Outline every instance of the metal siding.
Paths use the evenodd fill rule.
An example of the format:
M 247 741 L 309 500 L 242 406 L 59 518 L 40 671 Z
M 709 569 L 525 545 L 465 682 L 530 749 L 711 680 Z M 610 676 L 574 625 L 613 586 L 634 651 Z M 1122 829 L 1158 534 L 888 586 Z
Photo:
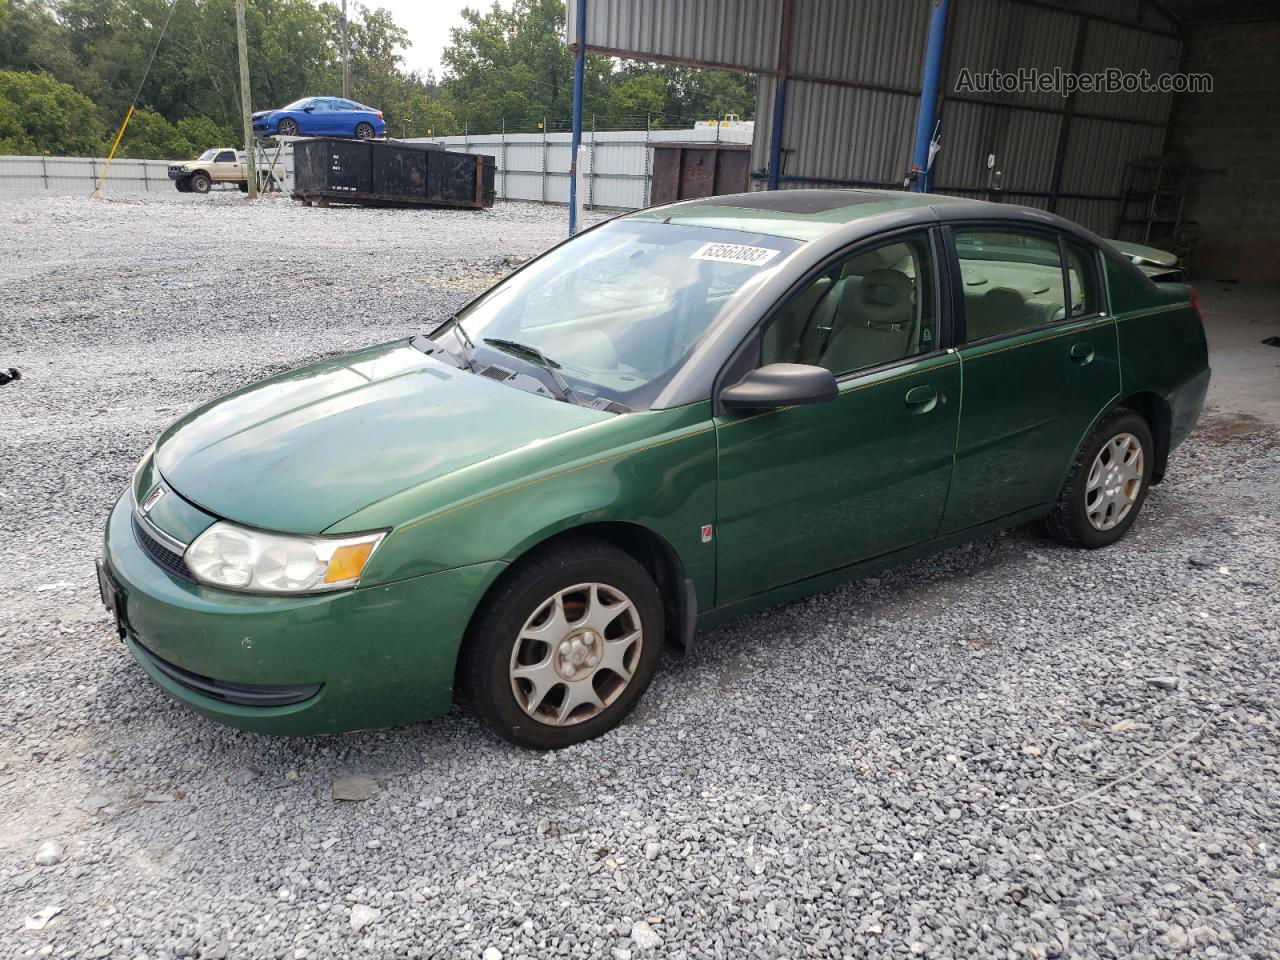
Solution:
M 834 4 L 827 0 L 795 0 L 793 11 L 793 45 L 790 72 L 816 77 L 915 90 L 919 88 L 929 15 L 928 3 L 897 0 L 855 0 Z
M 956 91 L 956 82 L 964 69 L 975 75 L 998 69 L 1011 74 L 1023 67 L 1049 72 L 1055 67 L 1070 71 L 1078 18 L 1072 14 L 1031 7 L 1007 0 L 956 0 L 952 13 L 953 28 L 949 51 L 946 55 L 948 68 L 944 83 L 944 96 L 956 95 L 1015 104 L 1062 109 L 1064 100 L 1055 93 L 1019 92 L 994 94 Z
M 905 175 L 904 159 L 909 151 L 915 123 L 916 98 L 900 94 L 792 80 L 788 82 L 787 110 L 782 145 L 787 153 L 783 168 L 785 176 L 805 176 L 897 184 Z
M 986 187 L 988 183 L 987 156 L 993 153 L 996 158 L 995 169 L 1002 171 L 1003 190 L 1029 190 L 1041 192 L 1050 190 L 1053 165 L 1062 116 L 1048 113 L 953 101 L 945 105 L 942 123 L 943 136 L 942 147 L 935 161 L 932 183 L 939 189 L 950 187 Z
M 780 0 L 601 0 L 591 0 L 587 21 L 588 45 L 660 57 L 733 64 L 752 71 L 776 69 L 782 5 Z M 576 19 L 576 0 L 567 0 L 566 37 L 569 44 L 575 43 Z
M 1107 23 L 1091 22 L 1081 67 L 1081 73 L 1094 73 L 1117 67 L 1127 72 L 1149 71 L 1153 78 L 1159 74 L 1177 72 L 1182 45 L 1176 40 Z M 1167 121 L 1172 104 L 1172 94 L 1134 93 L 1079 93 L 1076 99 L 1077 109 L 1083 112 L 1163 123 Z
M 1058 214 L 1095 232 L 1105 238 L 1114 235 L 1118 204 L 1113 201 L 1088 200 L 1067 198 L 1059 201 Z
M 1163 145 L 1164 133 L 1163 129 L 1116 121 L 1075 118 L 1065 160 L 1062 185 L 1063 192 L 1117 195 L 1122 191 L 1126 161 L 1158 155 Z

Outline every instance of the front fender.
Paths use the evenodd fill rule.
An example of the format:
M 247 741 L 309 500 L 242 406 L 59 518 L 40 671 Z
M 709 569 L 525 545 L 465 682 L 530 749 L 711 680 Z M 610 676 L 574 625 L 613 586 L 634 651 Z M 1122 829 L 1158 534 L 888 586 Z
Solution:
M 673 410 L 621 415 L 595 428 L 568 433 L 538 446 L 483 462 L 363 509 L 329 530 L 334 533 L 391 526 L 392 530 L 363 575 L 366 583 L 388 582 L 479 562 L 514 561 L 546 539 L 587 524 L 618 521 L 643 527 L 670 543 L 694 585 L 699 608 L 709 608 L 714 601 L 715 541 L 703 542 L 702 527 L 716 522 L 716 445 L 707 403 Z

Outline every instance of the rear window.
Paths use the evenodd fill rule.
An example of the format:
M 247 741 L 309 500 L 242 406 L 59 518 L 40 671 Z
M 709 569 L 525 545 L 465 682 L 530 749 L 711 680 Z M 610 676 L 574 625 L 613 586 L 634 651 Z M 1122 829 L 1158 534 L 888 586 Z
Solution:
M 1028 231 L 982 228 L 959 228 L 954 232 L 965 306 L 966 339 L 971 342 L 1020 332 L 1065 318 L 1067 299 L 1057 235 Z

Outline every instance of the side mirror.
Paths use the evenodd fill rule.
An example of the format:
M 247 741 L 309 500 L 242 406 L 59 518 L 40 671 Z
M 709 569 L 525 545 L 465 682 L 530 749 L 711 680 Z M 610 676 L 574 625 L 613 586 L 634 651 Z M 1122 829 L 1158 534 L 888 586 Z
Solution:
M 720 400 L 724 407 L 731 410 L 758 410 L 829 401 L 838 396 L 838 385 L 832 372 L 820 366 L 788 363 L 773 363 L 750 372 L 738 383 L 720 390 Z
M 303 108 L 303 111 L 310 113 L 315 111 L 316 107 L 309 104 Z

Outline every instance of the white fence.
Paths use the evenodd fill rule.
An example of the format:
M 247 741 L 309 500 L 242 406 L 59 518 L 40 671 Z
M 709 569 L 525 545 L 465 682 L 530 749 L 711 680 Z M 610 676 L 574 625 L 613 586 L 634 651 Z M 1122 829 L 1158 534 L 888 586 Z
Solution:
M 46 191 L 63 194 L 88 194 L 93 192 L 106 164 L 105 158 L 52 157 L 40 156 L 0 156 L 0 191 L 8 190 L 30 192 Z M 173 193 L 177 190 L 166 169 L 172 161 L 116 158 L 109 165 L 103 188 L 104 194 Z M 292 189 L 292 148 L 287 144 L 280 157 L 286 168 L 285 190 Z M 264 166 L 275 157 L 275 149 L 271 148 L 260 161 Z
M 583 182 L 587 193 L 583 200 L 585 207 L 632 209 L 648 205 L 653 162 L 651 145 L 656 142 L 707 142 L 752 143 L 751 124 L 678 130 L 583 132 Z M 496 163 L 495 191 L 498 198 L 568 204 L 571 148 L 571 133 L 495 134 L 423 139 L 442 144 L 447 149 L 494 156 Z
M 679 130 L 583 132 L 583 204 L 588 208 L 634 209 L 648 205 L 653 162 L 651 145 L 656 142 L 707 142 L 752 143 L 751 123 Z M 564 204 L 568 203 L 571 133 L 502 134 L 412 139 L 405 142 L 436 142 L 448 149 L 496 157 L 495 191 L 498 198 Z M 67 194 L 92 193 L 106 161 L 101 158 L 0 156 L 0 190 L 47 191 Z M 177 192 L 167 173 L 168 160 L 114 159 L 109 166 L 104 194 Z M 286 168 L 286 192 L 292 189 L 293 160 L 291 145 L 287 145 L 280 158 Z M 264 165 L 276 157 L 272 147 L 259 157 Z

